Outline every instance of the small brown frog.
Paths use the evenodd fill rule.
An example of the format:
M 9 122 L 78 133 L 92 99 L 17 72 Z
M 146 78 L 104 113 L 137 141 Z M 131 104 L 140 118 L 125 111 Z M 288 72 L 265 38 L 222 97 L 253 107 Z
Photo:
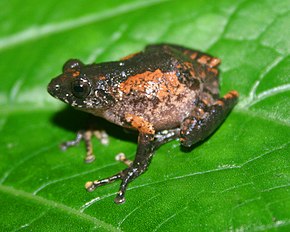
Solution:
M 78 109 L 103 118 L 122 127 L 139 131 L 137 152 L 133 162 L 127 162 L 128 167 L 122 171 L 108 178 L 87 182 L 85 186 L 88 191 L 92 191 L 98 187 L 121 179 L 120 188 L 115 199 L 115 203 L 122 203 L 126 200 L 124 196 L 128 184 L 147 170 L 154 153 L 158 147 L 171 140 L 179 138 L 182 146 L 189 147 L 209 136 L 220 125 L 237 102 L 239 94 L 235 91 L 231 91 L 221 98 L 219 94 L 218 66 L 220 63 L 220 59 L 199 51 L 171 44 L 148 45 L 144 51 L 127 56 L 119 61 L 96 64 L 84 65 L 81 61 L 73 59 L 66 62 L 61 75 L 53 79 L 48 86 L 48 92 L 53 96 Z M 64 143 L 63 148 L 75 145 L 83 139 L 87 145 L 87 163 L 94 159 L 91 143 L 91 132 L 79 132 L 76 140 Z M 98 137 L 104 137 L 98 133 Z

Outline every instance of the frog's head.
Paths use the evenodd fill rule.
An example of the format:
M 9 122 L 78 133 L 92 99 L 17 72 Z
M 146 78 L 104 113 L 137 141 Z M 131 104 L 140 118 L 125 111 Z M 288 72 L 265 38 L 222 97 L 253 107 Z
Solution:
M 104 85 L 100 79 L 97 76 L 93 74 L 89 66 L 85 66 L 80 60 L 73 59 L 66 62 L 63 67 L 63 73 L 50 81 L 47 89 L 50 94 L 54 97 L 72 106 L 81 110 L 95 112 L 99 110 L 103 110 L 110 103 L 108 97 L 104 95 L 100 96 L 99 89 L 105 89 Z

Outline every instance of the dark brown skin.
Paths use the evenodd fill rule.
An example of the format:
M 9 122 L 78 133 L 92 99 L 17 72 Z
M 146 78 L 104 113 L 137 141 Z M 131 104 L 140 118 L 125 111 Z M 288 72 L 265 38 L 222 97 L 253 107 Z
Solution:
M 237 91 L 231 91 L 223 97 L 219 97 L 218 68 L 220 60 L 208 54 L 171 44 L 148 45 L 144 51 L 127 56 L 120 61 L 97 64 L 85 65 L 78 60 L 70 60 L 64 65 L 62 74 L 52 80 L 48 87 L 48 92 L 53 96 L 69 104 L 77 109 L 85 111 L 106 119 L 111 122 L 128 129 L 139 131 L 137 152 L 133 163 L 127 160 L 128 168 L 108 178 L 86 183 L 86 190 L 91 191 L 98 187 L 117 180 L 121 180 L 120 189 L 115 199 L 115 203 L 124 203 L 126 189 L 129 183 L 147 170 L 153 155 L 157 148 L 168 141 L 179 138 L 182 146 L 189 147 L 209 136 L 224 120 L 239 99 Z M 64 143 L 63 148 L 75 145 L 83 139 L 87 146 L 87 154 L 86 161 L 91 162 L 94 158 L 92 151 L 91 140 L 92 132 L 79 132 L 76 140 Z

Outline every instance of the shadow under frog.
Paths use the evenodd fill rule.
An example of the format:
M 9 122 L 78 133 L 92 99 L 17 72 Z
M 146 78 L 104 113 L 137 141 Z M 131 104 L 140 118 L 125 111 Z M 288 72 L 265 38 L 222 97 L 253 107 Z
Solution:
M 76 133 L 83 130 L 84 131 L 90 130 L 105 131 L 110 136 L 120 140 L 133 142 L 136 143 L 138 134 L 136 131 L 128 131 L 121 127 L 111 123 L 106 120 L 102 118 L 91 115 L 81 111 L 76 110 L 69 106 L 54 114 L 54 115 L 51 119 L 52 123 L 66 130 Z

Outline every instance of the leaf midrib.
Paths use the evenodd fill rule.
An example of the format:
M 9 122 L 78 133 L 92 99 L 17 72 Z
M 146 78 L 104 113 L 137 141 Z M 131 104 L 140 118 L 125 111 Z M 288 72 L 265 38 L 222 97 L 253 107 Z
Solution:
M 56 209 L 66 213 L 83 220 L 86 221 L 93 223 L 95 225 L 100 226 L 107 230 L 108 231 L 120 231 L 120 230 L 109 224 L 96 218 L 91 216 L 84 213 L 82 213 L 77 210 L 60 203 L 37 196 L 32 194 L 9 186 L 1 185 L 0 186 L 0 191 L 4 193 L 18 197 L 24 198 L 27 200 Z

